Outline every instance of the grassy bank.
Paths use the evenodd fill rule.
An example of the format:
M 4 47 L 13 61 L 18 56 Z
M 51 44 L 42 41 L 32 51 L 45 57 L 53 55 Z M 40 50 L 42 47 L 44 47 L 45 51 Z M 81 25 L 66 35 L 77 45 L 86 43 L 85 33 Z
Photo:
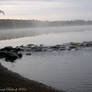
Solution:
M 14 73 L 5 68 L 0 64 L 0 92 L 62 92 L 64 91 L 59 91 L 45 85 L 34 81 L 32 80 L 27 79 L 22 77 L 16 73 Z

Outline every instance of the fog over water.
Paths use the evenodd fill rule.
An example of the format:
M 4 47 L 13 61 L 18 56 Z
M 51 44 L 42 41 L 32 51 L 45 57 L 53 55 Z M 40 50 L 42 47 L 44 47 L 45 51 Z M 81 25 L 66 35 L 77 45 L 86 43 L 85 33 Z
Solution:
M 51 44 L 53 45 L 60 44 L 68 42 L 79 42 L 86 41 L 90 41 L 92 37 L 91 38 L 92 30 L 92 26 L 67 26 L 63 27 L 45 27 L 41 28 L 43 27 L 39 28 L 41 27 L 37 28 L 27 28 L 11 29 L 1 29 L 0 32 L 0 40 L 7 40 L 8 43 L 5 44 L 8 44 L 13 45 L 9 43 L 12 43 L 10 42 L 15 43 L 16 41 L 16 45 L 27 44 L 33 43 L 34 44 L 40 44 L 51 45 Z M 5 43 L 5 41 L 0 41 L 1 44 L 2 42 Z M 13 40 L 8 40 L 8 39 L 12 39 Z

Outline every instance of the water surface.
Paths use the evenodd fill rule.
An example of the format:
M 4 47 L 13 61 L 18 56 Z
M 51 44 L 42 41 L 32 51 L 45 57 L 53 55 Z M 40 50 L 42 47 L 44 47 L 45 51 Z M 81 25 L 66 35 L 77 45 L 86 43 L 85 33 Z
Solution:
M 92 48 L 88 48 L 90 49 L 85 49 L 76 51 L 72 51 L 56 52 L 54 51 L 49 53 L 47 52 L 42 52 L 34 53 L 30 56 L 25 56 L 21 59 L 15 61 L 17 62 L 14 63 L 4 62 L 4 60 L 0 60 L 0 61 L 4 66 L 13 71 L 18 73 L 23 76 L 27 78 L 41 82 L 56 88 L 59 89 L 63 89 L 69 92 L 92 92 L 92 52 Z M 74 26 L 72 27 L 59 27 L 41 28 L 22 29 L 16 29 L 7 31 L 8 35 L 9 34 L 9 38 L 7 35 L 7 40 L 4 40 L 6 38 L 2 38 L 1 36 L 5 35 L 6 33 L 3 31 L 2 30 L 3 34 L 0 33 L 1 37 L 3 40 L 2 39 L 0 42 L 0 47 L 8 46 L 10 45 L 16 47 L 14 46 L 26 45 L 31 43 L 36 44 L 52 45 L 61 44 L 69 42 L 75 42 L 92 41 L 92 26 Z M 15 34 L 12 33 L 16 32 L 15 33 Z M 20 38 L 21 36 L 23 38 Z M 12 39 L 15 38 L 17 39 Z M 18 36 L 19 38 L 17 38 Z M 11 32 L 12 31 L 14 32 Z M 12 40 L 9 40 L 10 39 Z
M 68 92 L 92 92 L 92 49 L 86 50 L 76 51 L 66 52 L 68 51 L 63 52 L 59 52 L 43 53 L 35 53 L 31 55 L 33 56 L 25 56 L 21 59 L 16 61 L 16 62 L 12 64 L 12 63 L 2 61 L 2 64 L 9 69 L 13 71 L 18 73 L 27 78 L 41 82 L 50 86 L 54 87 L 58 89 L 62 89 L 67 91 Z

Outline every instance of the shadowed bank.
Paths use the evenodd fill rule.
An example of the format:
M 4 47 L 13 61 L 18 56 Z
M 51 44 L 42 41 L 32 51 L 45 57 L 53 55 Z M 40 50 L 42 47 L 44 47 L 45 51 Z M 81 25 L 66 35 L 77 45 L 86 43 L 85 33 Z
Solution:
M 16 73 L 14 73 L 5 68 L 0 64 L 0 92 L 9 92 L 7 91 L 11 92 L 9 91 L 14 92 L 63 92 L 65 91 L 61 91 L 55 90 L 55 89 L 45 85 L 32 80 L 26 79 L 22 77 Z

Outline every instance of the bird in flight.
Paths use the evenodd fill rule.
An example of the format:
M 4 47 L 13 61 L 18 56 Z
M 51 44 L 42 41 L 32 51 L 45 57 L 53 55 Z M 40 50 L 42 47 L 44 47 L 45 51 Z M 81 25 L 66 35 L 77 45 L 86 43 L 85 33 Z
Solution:
M 0 10 L 0 14 L 6 15 L 4 14 L 6 13 L 2 10 Z

